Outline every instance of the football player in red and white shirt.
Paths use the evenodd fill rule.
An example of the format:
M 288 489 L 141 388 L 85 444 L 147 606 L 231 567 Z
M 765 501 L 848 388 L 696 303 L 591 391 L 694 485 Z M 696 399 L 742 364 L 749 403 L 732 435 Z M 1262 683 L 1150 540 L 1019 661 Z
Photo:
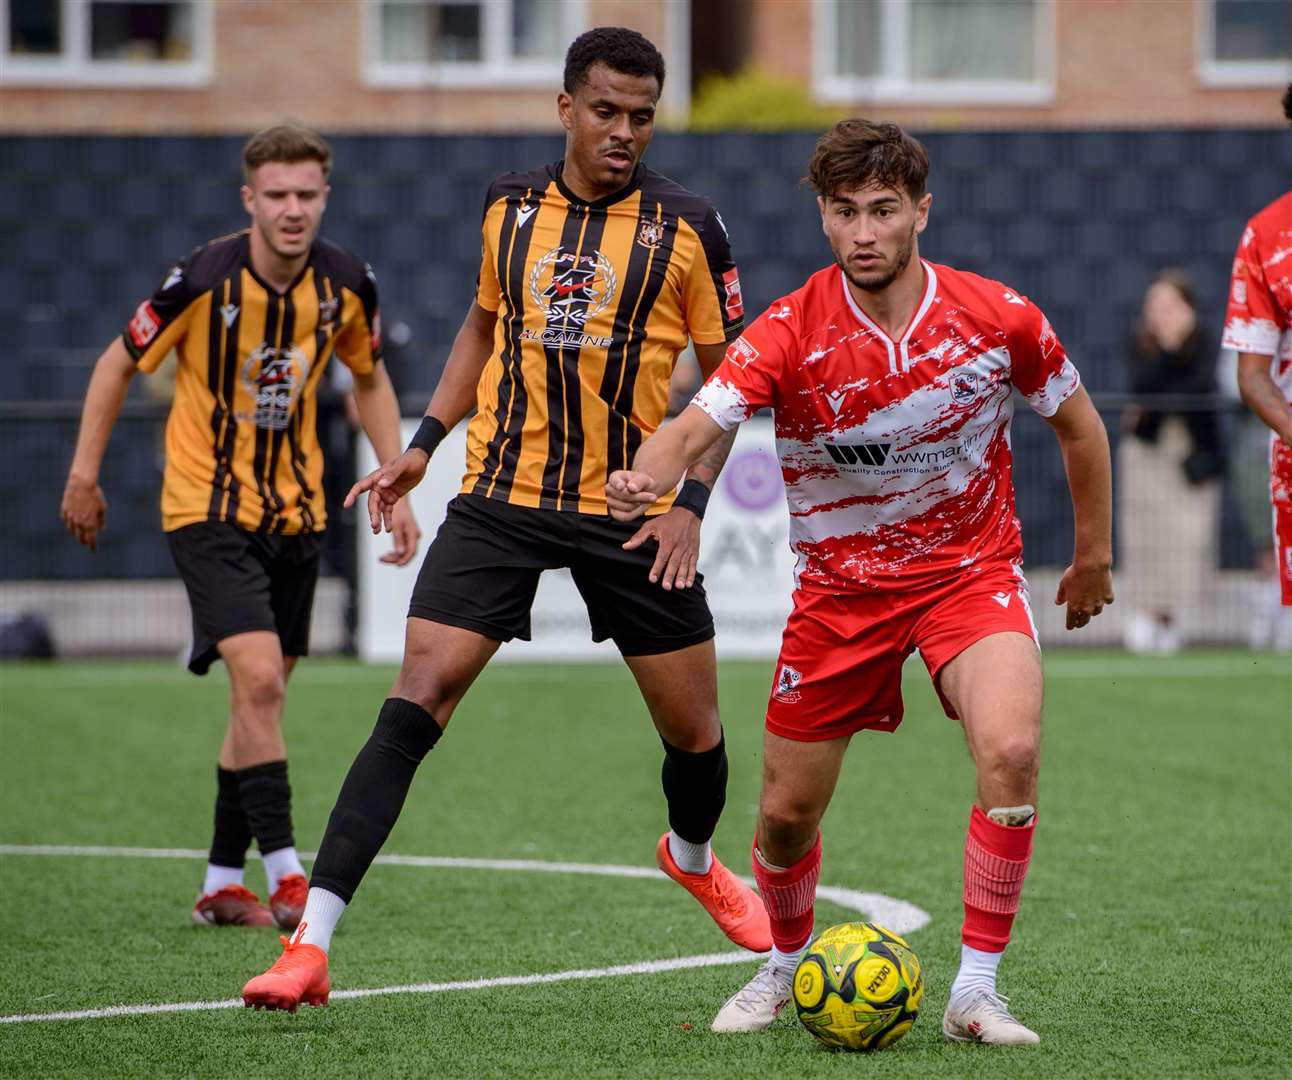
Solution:
M 1275 547 L 1283 606 L 1292 606 L 1292 190 L 1273 202 L 1249 221 L 1236 252 L 1222 346 L 1238 351 L 1238 380 L 1242 398 L 1271 429 L 1270 450 L 1271 497 Z M 1283 97 L 1284 113 L 1292 121 L 1292 84 Z
M 725 359 L 680 417 L 644 442 L 631 470 L 613 473 L 607 488 L 613 515 L 630 520 L 670 488 L 704 449 L 760 408 L 772 407 L 790 514 L 797 586 L 767 711 L 763 788 L 753 854 L 755 876 L 769 913 L 775 950 L 758 974 L 722 1007 L 712 1025 L 718 1031 L 762 1030 L 789 1000 L 792 972 L 811 935 L 821 852 L 819 824 L 832 795 L 850 737 L 859 729 L 894 730 L 902 720 L 901 666 L 918 648 L 949 715 L 962 722 L 978 774 L 966 845 L 962 962 L 942 1026 L 948 1037 L 994 1043 L 1035 1043 L 1039 1037 L 1014 1019 L 995 990 L 996 969 L 1017 911 L 1034 831 L 1042 688 L 1041 664 L 1020 561 L 1021 545 L 1012 487 L 1009 427 L 1014 389 L 1051 424 L 1060 442 L 1075 511 L 1075 554 L 1057 590 L 1070 629 L 1083 626 L 1111 601 L 1111 470 L 1106 432 L 1053 330 L 1036 306 L 1004 285 L 919 258 L 917 237 L 926 227 L 931 196 L 924 191 L 929 162 L 921 145 L 895 125 L 847 119 L 820 139 L 809 170 L 835 263 L 771 306 L 729 349 Z

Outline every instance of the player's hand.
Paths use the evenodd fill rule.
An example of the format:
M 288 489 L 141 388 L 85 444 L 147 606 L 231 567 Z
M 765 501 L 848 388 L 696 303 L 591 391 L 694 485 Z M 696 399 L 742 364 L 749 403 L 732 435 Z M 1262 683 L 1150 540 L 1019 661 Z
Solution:
M 373 535 L 383 531 L 392 532 L 394 528 L 393 511 L 399 500 L 416 486 L 424 476 L 430 457 L 421 449 L 408 449 L 396 459 L 381 466 L 353 485 L 342 504 L 347 508 L 352 507 L 361 493 L 368 492 L 368 509 Z
M 96 482 L 85 481 L 69 475 L 60 505 L 60 519 L 74 538 L 93 552 L 97 549 L 97 534 L 106 526 L 106 500 L 100 487 Z
M 653 583 L 659 582 L 665 590 L 688 588 L 694 583 L 700 544 L 700 519 L 690 510 L 675 508 L 649 520 L 622 546 L 626 550 L 633 550 L 653 538 L 658 544 L 656 557 L 649 574 L 649 580 Z
M 1079 629 L 1085 626 L 1107 606 L 1114 602 L 1111 569 L 1108 564 L 1103 564 L 1083 567 L 1075 563 L 1066 569 L 1059 584 L 1055 602 L 1057 606 L 1067 604 L 1066 625 L 1067 630 Z
M 626 522 L 634 520 L 642 515 L 646 509 L 657 501 L 658 497 L 652 490 L 653 478 L 646 473 L 628 470 L 616 470 L 610 474 L 606 487 L 607 502 L 610 514 L 614 519 Z
M 384 563 L 399 566 L 407 565 L 417 553 L 421 532 L 407 499 L 400 499 L 394 506 L 391 513 L 393 542 L 392 550 L 380 556 L 380 561 Z

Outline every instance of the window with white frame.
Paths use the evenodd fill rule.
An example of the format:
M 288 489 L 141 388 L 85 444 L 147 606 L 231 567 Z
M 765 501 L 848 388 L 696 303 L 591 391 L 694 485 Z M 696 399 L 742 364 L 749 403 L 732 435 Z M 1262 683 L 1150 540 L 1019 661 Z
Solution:
M 853 101 L 859 98 L 916 103 L 1044 104 L 1054 97 L 1054 0 L 816 0 L 814 14 L 816 91 L 824 100 Z
M 1250 86 L 1279 85 L 1292 80 L 1292 2 L 1288 0 L 1200 0 L 1198 4 L 1198 72 L 1204 82 L 1214 85 Z
M 195 85 L 210 80 L 213 30 L 211 0 L 0 0 L 0 82 L 46 86 L 121 85 Z
M 570 41 L 584 29 L 584 0 L 365 0 L 365 78 L 374 85 L 412 85 L 559 84 L 564 53 Z

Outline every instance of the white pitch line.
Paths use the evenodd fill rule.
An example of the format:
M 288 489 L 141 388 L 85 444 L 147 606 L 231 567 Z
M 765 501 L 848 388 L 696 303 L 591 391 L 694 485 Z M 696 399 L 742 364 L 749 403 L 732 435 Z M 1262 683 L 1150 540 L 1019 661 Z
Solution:
M 703 955 L 604 968 L 444 983 L 421 983 L 389 987 L 339 991 L 330 995 L 334 999 L 360 998 L 386 994 L 439 992 L 505 986 L 524 986 L 575 980 L 645 974 L 737 963 L 751 959 L 756 954 L 740 952 Z M 641 879 L 670 880 L 656 868 L 623 865 L 398 855 L 379 855 L 374 862 L 385 865 L 427 868 L 580 874 Z M 913 904 L 888 896 L 833 886 L 818 886 L 817 897 L 856 912 L 903 935 L 917 931 L 930 922 L 929 914 Z M 0 855 L 62 857 L 106 857 L 202 860 L 208 853 L 194 849 L 161 849 L 83 845 L 0 845 Z M 95 1019 L 122 1016 L 235 1008 L 243 1003 L 238 999 L 224 1001 L 112 1006 L 105 1008 L 37 1014 L 0 1016 L 0 1024 L 41 1021 Z M 311 862 L 317 853 L 301 852 L 303 858 Z
M 527 860 L 423 856 L 390 854 L 376 856 L 375 864 L 421 868 L 536 873 L 553 873 L 660 880 L 670 880 L 657 868 L 625 865 Z M 912 933 L 929 924 L 929 914 L 913 904 L 882 894 L 835 886 L 818 886 L 817 896 L 864 915 L 899 934 Z M 71 857 L 118 857 L 122 858 L 205 859 L 207 852 L 195 849 L 160 849 L 101 846 L 50 845 L 0 845 L 0 855 Z M 312 862 L 318 853 L 299 852 L 304 861 Z M 755 880 L 746 876 L 741 879 L 753 887 Z
M 366 998 L 381 995 L 431 993 L 485 989 L 497 987 L 539 985 L 581 980 L 639 975 L 735 964 L 755 960 L 758 954 L 746 952 L 715 953 L 594 969 L 577 969 L 569 971 L 438 983 L 429 982 L 332 992 L 329 1000 Z M 45 1013 L 0 1016 L 0 1024 L 13 1024 L 43 1021 L 64 1021 L 199 1011 L 210 1011 L 243 1007 L 241 998 L 219 1001 L 189 1002 L 137 1005 L 121 1005 L 102 1008 Z

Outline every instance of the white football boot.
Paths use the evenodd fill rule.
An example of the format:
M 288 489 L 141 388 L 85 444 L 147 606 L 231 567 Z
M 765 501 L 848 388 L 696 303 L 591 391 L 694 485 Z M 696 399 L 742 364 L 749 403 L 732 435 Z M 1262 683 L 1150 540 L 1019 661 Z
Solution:
M 1039 1036 L 1016 1020 L 1008 1010 L 1005 998 L 991 991 L 976 988 L 949 1001 L 943 1020 L 943 1032 L 948 1038 L 959 1041 L 972 1041 L 996 1045 L 1032 1045 L 1040 1042 Z
M 715 1016 L 710 1028 L 715 1032 L 748 1032 L 765 1030 L 771 1025 L 783 1007 L 789 1002 L 791 995 L 793 972 L 776 967 L 770 960 L 763 964 L 753 978 L 727 1000 Z

